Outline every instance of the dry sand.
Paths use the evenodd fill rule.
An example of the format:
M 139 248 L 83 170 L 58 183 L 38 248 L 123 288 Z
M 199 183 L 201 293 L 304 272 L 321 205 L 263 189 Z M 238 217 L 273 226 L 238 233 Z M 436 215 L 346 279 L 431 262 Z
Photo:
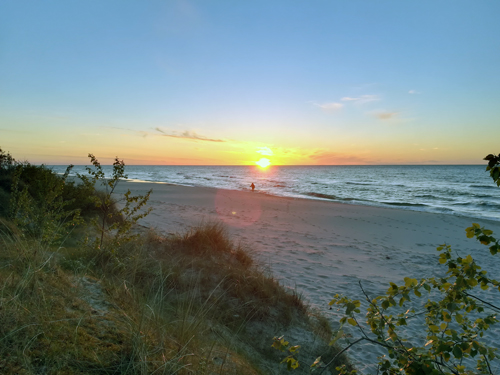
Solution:
M 248 192 L 137 182 L 124 182 L 119 184 L 119 192 L 129 189 L 135 194 L 143 194 L 149 189 L 154 189 L 149 203 L 154 209 L 151 214 L 141 221 L 142 225 L 154 228 L 163 234 L 184 232 L 204 221 L 219 220 L 226 224 L 233 239 L 249 248 L 256 258 L 269 265 L 273 272 L 285 285 L 296 288 L 314 306 L 319 308 L 334 321 L 338 320 L 338 311 L 329 310 L 327 305 L 334 294 L 339 293 L 362 299 L 358 281 L 362 283 L 367 292 L 373 296 L 383 293 L 391 281 L 400 284 L 405 276 L 418 278 L 436 275 L 443 271 L 443 267 L 438 265 L 436 246 L 445 243 L 450 244 L 460 254 L 471 254 L 490 267 L 500 271 L 499 263 L 490 256 L 487 248 L 466 237 L 464 229 L 475 221 L 500 234 L 500 222 L 405 210 L 345 204 L 326 201 L 277 197 L 255 192 Z M 364 347 L 350 353 L 360 367 L 375 361 L 377 355 L 384 354 L 382 350 Z M 418 333 L 409 331 L 410 337 Z

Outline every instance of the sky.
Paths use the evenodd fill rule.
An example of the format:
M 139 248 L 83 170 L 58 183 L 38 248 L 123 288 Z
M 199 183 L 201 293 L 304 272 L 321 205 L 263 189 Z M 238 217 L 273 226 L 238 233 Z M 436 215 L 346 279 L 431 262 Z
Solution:
M 27 160 L 35 164 L 86 164 L 91 152 L 105 165 L 118 155 L 126 164 L 203 165 L 252 165 L 263 158 L 275 165 L 413 164 L 481 164 L 485 154 L 500 153 L 500 1 L 492 0 L 407 0 L 271 0 L 168 0 L 159 1 L 107 0 L 48 0 L 42 1 L 0 0 L 0 147 L 19 160 Z

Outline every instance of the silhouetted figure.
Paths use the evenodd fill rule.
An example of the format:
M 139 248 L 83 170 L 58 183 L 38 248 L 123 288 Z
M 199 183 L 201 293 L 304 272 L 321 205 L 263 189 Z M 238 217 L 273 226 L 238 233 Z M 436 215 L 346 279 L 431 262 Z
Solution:
M 253 182 L 250 186 L 252 190 L 253 191 L 254 191 L 255 187 L 254 183 Z

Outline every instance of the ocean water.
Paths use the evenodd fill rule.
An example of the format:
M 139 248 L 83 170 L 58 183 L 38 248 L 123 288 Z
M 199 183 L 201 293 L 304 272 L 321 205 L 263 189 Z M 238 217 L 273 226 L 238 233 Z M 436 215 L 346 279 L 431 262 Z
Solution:
M 449 214 L 500 221 L 500 188 L 496 186 L 483 165 L 413 165 L 409 166 L 272 166 L 265 169 L 255 166 L 126 166 L 126 173 L 131 180 L 168 183 L 189 186 L 197 186 L 249 191 L 251 182 L 255 184 L 257 192 L 271 195 L 335 201 L 349 204 L 366 205 Z M 75 166 L 72 174 L 85 173 L 85 166 Z M 49 166 L 55 171 L 61 173 L 65 171 L 65 166 Z M 112 166 L 103 166 L 106 176 L 111 176 Z

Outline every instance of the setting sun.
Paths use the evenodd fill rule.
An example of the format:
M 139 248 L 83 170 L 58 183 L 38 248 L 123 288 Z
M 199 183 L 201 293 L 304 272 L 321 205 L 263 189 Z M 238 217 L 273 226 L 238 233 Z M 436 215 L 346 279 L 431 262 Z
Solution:
M 267 168 L 271 163 L 269 159 L 265 158 L 261 158 L 259 161 L 255 162 L 256 164 L 262 168 Z

